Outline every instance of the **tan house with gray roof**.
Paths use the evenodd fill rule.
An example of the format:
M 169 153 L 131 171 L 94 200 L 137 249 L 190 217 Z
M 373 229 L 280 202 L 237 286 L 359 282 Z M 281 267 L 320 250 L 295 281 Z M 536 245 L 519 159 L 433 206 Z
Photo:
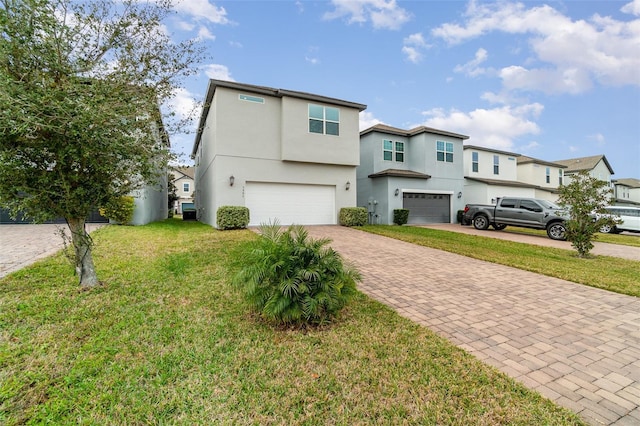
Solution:
M 613 180 L 615 203 L 617 205 L 625 205 L 636 206 L 640 205 L 640 180 L 633 178 L 625 178 Z
M 590 176 L 608 182 L 611 186 L 612 178 L 614 172 L 605 155 L 594 155 L 596 156 L 583 157 L 564 160 L 558 160 L 553 162 L 567 167 L 564 171 L 565 181 L 565 185 L 570 183 L 573 175 L 581 171 L 588 171 Z

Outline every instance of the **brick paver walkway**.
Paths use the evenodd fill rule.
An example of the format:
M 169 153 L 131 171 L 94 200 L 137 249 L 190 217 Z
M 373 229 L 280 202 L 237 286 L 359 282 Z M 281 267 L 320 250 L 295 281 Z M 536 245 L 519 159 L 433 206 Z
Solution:
M 0 278 L 18 270 L 38 260 L 51 255 L 63 248 L 63 242 L 62 238 L 59 234 L 59 229 L 64 229 L 67 235 L 71 234 L 66 224 L 8 224 L 6 225 L 0 225 Z M 105 224 L 87 224 L 87 228 L 89 233 Z
M 339 226 L 308 226 L 311 237 L 331 237 L 333 247 L 358 267 L 364 278 L 359 287 L 363 292 L 395 309 L 400 314 L 432 329 L 485 362 L 494 366 L 555 402 L 574 411 L 590 424 L 640 425 L 640 299 L 613 293 L 565 281 L 415 245 Z

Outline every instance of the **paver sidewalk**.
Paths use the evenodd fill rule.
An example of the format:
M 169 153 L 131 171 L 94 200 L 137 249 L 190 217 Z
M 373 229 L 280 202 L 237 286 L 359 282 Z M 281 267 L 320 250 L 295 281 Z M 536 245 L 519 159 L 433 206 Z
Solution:
M 13 225 L 0 225 L 0 278 L 20 269 L 38 260 L 51 255 L 63 248 L 63 240 L 59 233 L 58 229 L 64 229 L 67 235 L 71 235 L 68 228 L 65 224 L 17 224 Z M 90 233 L 106 224 L 87 224 L 87 229 Z
M 307 226 L 311 237 L 327 237 L 333 239 L 331 246 L 356 265 L 365 278 L 359 287 L 363 292 L 395 309 L 402 315 L 428 327 L 487 363 L 494 366 L 555 402 L 574 411 L 590 424 L 640 425 L 640 299 L 461 256 L 339 226 Z

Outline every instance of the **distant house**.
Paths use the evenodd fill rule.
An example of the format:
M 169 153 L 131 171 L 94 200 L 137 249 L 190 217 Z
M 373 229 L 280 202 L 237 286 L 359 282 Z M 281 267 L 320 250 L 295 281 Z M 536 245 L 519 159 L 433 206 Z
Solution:
M 535 185 L 535 198 L 539 198 L 554 202 L 558 199 L 558 187 L 564 184 L 564 171 L 566 166 L 555 162 L 551 162 L 522 155 L 517 158 L 518 174 L 518 181 Z
M 336 224 L 340 208 L 356 206 L 356 168 L 359 163 L 359 112 L 365 109 L 366 105 L 309 93 L 210 79 L 191 156 L 195 161 L 195 204 L 198 220 L 216 226 L 218 208 L 225 205 L 246 206 L 250 210 L 250 226 L 277 220 L 282 224 Z
M 614 172 L 605 155 L 597 155 L 595 156 L 583 157 L 564 160 L 558 160 L 553 162 L 567 167 L 564 171 L 565 181 L 565 185 L 571 182 L 573 175 L 581 171 L 586 171 L 593 177 L 606 182 L 611 186 L 612 178 Z
M 632 178 L 624 178 L 622 179 L 616 179 L 612 181 L 614 188 L 614 203 L 617 205 L 625 205 L 636 206 L 640 205 L 640 179 Z
M 194 167 L 172 167 L 170 171 L 174 178 L 174 184 L 176 188 L 176 194 L 178 198 L 174 203 L 173 209 L 174 213 L 181 214 L 186 209 L 194 209 L 194 200 L 193 195 L 195 191 L 194 177 L 195 169 Z
M 455 211 L 465 208 L 462 196 L 464 182 L 463 177 L 463 142 L 468 136 L 422 126 L 409 130 L 379 124 L 360 132 L 360 165 L 357 170 L 357 204 L 368 209 L 370 223 L 393 224 L 393 210 L 404 208 L 409 210 L 409 224 L 444 223 L 455 223 Z
M 520 154 L 471 145 L 465 145 L 464 150 L 464 198 L 466 203 L 473 203 L 488 204 L 495 203 L 498 198 L 508 196 L 535 197 L 537 187 L 534 183 L 522 182 L 518 179 L 518 160 Z

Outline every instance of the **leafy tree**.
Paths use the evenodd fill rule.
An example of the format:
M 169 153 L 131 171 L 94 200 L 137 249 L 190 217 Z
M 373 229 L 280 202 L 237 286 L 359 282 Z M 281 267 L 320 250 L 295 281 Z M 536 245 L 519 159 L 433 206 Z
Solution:
M 202 48 L 194 41 L 173 43 L 162 27 L 162 21 L 172 11 L 169 1 L 140 2 L 135 0 L 0 0 L 0 204 L 39 221 L 55 217 L 64 217 L 68 224 L 75 253 L 75 267 L 82 287 L 92 287 L 99 284 L 91 253 L 91 241 L 85 229 L 85 219 L 92 210 L 158 179 L 168 159 L 168 144 L 158 143 L 167 137 L 158 107 L 176 91 L 182 77 L 189 75 L 202 56 Z
M 170 211 L 174 208 L 175 201 L 179 200 L 179 196 L 177 194 L 177 188 L 175 184 L 175 175 L 171 173 L 168 176 L 168 207 Z
M 111 200 L 105 205 L 99 209 L 100 214 L 105 217 L 116 222 L 117 224 L 126 225 L 132 221 L 135 209 L 135 201 L 133 197 L 129 196 L 122 196 Z
M 260 239 L 238 256 L 242 261 L 243 266 L 234 277 L 234 284 L 242 290 L 246 299 L 255 311 L 259 312 L 263 317 L 279 324 L 321 324 L 330 322 L 356 293 L 356 282 L 362 280 L 359 272 L 343 262 L 341 256 L 330 247 L 324 247 L 331 241 L 327 239 L 310 239 L 304 227 L 295 224 L 284 230 L 276 223 L 260 226 Z
M 593 246 L 592 241 L 597 237 L 596 233 L 605 225 L 613 225 L 619 222 L 610 216 L 605 208 L 609 203 L 612 191 L 606 182 L 590 176 L 587 171 L 581 171 L 574 176 L 570 184 L 559 187 L 560 195 L 558 204 L 567 209 L 570 218 L 566 223 L 566 239 L 570 241 L 580 257 L 587 257 Z

